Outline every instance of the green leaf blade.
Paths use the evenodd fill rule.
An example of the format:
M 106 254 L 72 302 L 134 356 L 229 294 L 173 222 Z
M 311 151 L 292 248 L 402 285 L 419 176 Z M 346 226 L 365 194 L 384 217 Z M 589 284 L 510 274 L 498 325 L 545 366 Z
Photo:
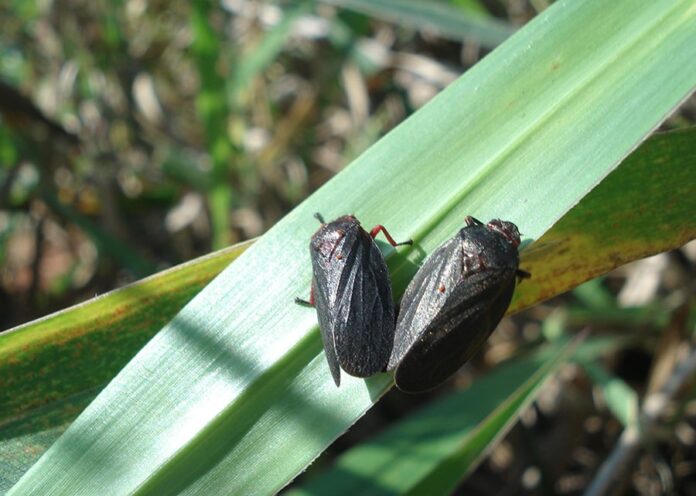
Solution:
M 501 43 L 514 32 L 514 28 L 508 24 L 481 13 L 474 13 L 472 9 L 465 10 L 439 2 L 416 0 L 323 0 L 327 3 L 333 4 L 404 25 L 408 25 L 420 29 L 426 28 L 435 32 L 446 38 L 456 40 L 475 40 L 487 47 L 495 47 Z
M 310 215 L 319 209 L 328 217 L 352 211 L 367 225 L 381 221 L 400 237 L 412 234 L 419 245 L 405 256 L 391 257 L 396 294 L 400 293 L 422 257 L 459 228 L 465 214 L 513 219 L 532 240 L 540 236 L 628 153 L 696 85 L 696 68 L 686 41 L 696 41 L 696 6 L 691 2 L 558 2 L 365 154 L 361 158 L 285 218 L 188 304 L 128 365 L 12 490 L 17 494 L 93 494 L 108 486 L 113 494 L 162 494 L 205 487 L 212 494 L 226 494 L 252 487 L 261 494 L 279 489 L 376 400 L 390 383 L 385 375 L 366 382 L 345 376 L 343 386 L 336 390 L 319 349 L 315 314 L 292 303 L 294 297 L 307 291 L 310 275 L 306 244 L 315 227 Z M 230 452 L 213 461 L 197 456 L 208 449 L 220 453 L 224 438 L 206 435 L 219 424 L 231 428 L 246 421 L 250 408 L 256 419 Z M 274 470 L 266 476 L 240 470 L 252 453 Z M 300 421 L 322 426 L 307 440 L 306 431 L 284 427 Z M 288 380 L 288 394 L 275 397 L 271 405 L 263 401 L 264 391 L 280 392 Z M 192 470 L 176 472 L 176 477 L 159 477 L 185 460 Z M 546 74 L 560 52 L 565 58 L 552 79 Z M 602 77 L 585 75 L 582 69 L 603 67 Z M 598 28 L 587 31 L 587 20 L 597 20 Z M 292 417 L 281 416 L 285 402 Z M 649 100 L 641 109 L 631 102 Z M 596 51 L 578 50 L 584 46 L 595 47 Z M 663 35 L 653 39 L 657 27 Z M 299 401 L 293 391 L 303 392 Z
M 244 249 L 248 243 L 207 256 L 91 301 L 0 335 L 1 382 L 0 439 L 0 491 L 9 489 L 50 446 L 102 388 L 92 387 L 82 394 L 84 387 L 103 386 L 101 380 L 112 378 L 127 360 L 196 293 Z M 696 221 L 692 214 L 696 207 L 696 200 L 691 193 L 691 166 L 696 163 L 696 128 L 654 135 L 649 139 L 544 235 L 531 250 L 525 250 L 521 264 L 535 275 L 520 286 L 512 311 L 552 296 L 621 264 L 655 253 L 675 248 L 696 237 Z M 598 317 L 596 307 L 592 315 L 601 319 L 616 319 L 625 324 L 631 312 L 606 309 Z M 638 323 L 653 319 L 667 319 L 647 307 L 634 314 L 632 320 Z M 61 348 L 76 348 L 83 351 L 78 355 L 56 352 Z M 36 411 L 31 409 L 53 398 L 64 398 Z M 38 362 L 43 363 L 38 374 L 30 372 Z M 113 337 L 109 342 L 101 338 L 105 334 Z M 73 401 L 75 393 L 79 395 L 78 405 Z M 19 348 L 25 350 L 17 362 Z
M 567 339 L 539 353 L 514 360 L 497 368 L 467 388 L 439 399 L 380 434 L 373 439 L 347 452 L 338 459 L 335 467 L 289 494 L 293 496 L 316 494 L 357 494 L 383 495 L 406 494 L 448 494 L 465 473 L 471 470 L 493 440 L 502 435 L 517 418 L 520 412 L 535 396 L 541 385 L 563 365 L 575 348 Z

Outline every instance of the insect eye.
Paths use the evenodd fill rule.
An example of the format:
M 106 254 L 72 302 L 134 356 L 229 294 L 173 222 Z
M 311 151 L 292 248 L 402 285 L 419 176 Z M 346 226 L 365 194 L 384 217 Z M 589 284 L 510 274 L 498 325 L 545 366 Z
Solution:
M 345 257 L 341 254 L 337 254 L 339 255 L 336 255 L 336 259 L 341 260 Z
M 439 288 L 438 286 L 438 290 L 440 293 L 444 293 L 446 289 L 445 285 L 444 284 L 440 284 Z

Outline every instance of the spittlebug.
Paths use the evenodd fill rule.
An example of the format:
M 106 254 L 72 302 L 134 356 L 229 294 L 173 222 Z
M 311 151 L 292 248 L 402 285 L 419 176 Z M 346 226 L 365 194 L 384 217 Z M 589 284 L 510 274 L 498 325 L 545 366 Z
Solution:
M 296 302 L 315 306 L 326 356 L 335 385 L 340 386 L 340 368 L 352 376 L 367 377 L 385 370 L 392 349 L 395 325 L 394 308 L 388 270 L 382 254 L 374 241 L 375 236 L 381 231 L 393 247 L 412 242 L 396 243 L 384 226 L 378 225 L 369 233 L 364 230 L 357 219 L 351 215 L 342 216 L 327 224 L 320 214 L 315 214 L 321 225 L 312 237 L 310 243 L 310 253 L 313 269 L 311 292 L 309 303 L 296 298 Z
M 502 318 L 511 300 L 517 278 L 529 277 L 529 273 L 519 270 L 518 248 L 521 236 L 514 223 L 495 219 L 485 225 L 472 217 L 466 217 L 466 226 L 432 253 L 408 285 L 402 300 L 396 326 L 393 350 L 389 360 L 388 369 L 395 370 L 395 384 L 404 392 L 421 392 L 435 387 L 450 376 L 478 351 Z

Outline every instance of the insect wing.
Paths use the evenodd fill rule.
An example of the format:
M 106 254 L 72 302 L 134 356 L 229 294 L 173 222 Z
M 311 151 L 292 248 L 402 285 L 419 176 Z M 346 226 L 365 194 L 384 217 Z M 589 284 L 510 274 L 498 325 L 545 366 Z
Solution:
M 315 296 L 315 305 L 317 312 L 319 322 L 320 332 L 327 360 L 331 374 L 336 386 L 340 386 L 340 369 L 333 337 L 331 330 L 333 325 L 330 312 L 327 310 L 328 304 L 325 292 L 317 290 L 316 282 L 313 277 L 312 282 L 313 292 Z
M 346 267 L 346 258 L 351 246 L 357 242 L 357 230 L 346 224 L 347 229 L 336 229 L 335 222 L 323 226 L 313 237 L 310 246 L 310 251 L 313 270 L 313 291 L 320 330 L 326 356 L 332 376 L 336 385 L 340 386 L 340 375 L 339 362 L 336 348 L 334 327 L 337 319 L 337 306 L 341 295 L 339 288 L 341 279 Z
M 403 359 L 409 350 L 432 320 L 436 317 L 446 302 L 446 296 L 440 292 L 440 287 L 453 288 L 461 277 L 456 271 L 461 271 L 460 241 L 459 236 L 455 236 L 436 249 L 420 268 L 408 286 L 401 301 L 400 310 L 397 320 L 393 347 L 389 361 L 388 370 L 393 370 Z
M 345 245 L 346 262 L 339 281 L 333 326 L 334 342 L 339 363 L 346 372 L 357 377 L 368 377 L 384 370 L 392 348 L 394 336 L 394 310 L 387 266 L 379 249 L 367 232 L 362 230 L 358 233 L 356 242 L 350 245 Z
M 515 272 L 508 269 L 495 269 L 478 272 L 464 279 L 447 298 L 447 302 L 436 317 L 419 333 L 419 339 L 415 341 L 396 368 L 395 381 L 400 389 L 407 392 L 419 392 L 433 388 L 448 378 L 478 351 L 502 318 L 511 300 L 515 285 Z
M 472 217 L 467 217 L 466 226 L 434 252 L 416 274 L 406 290 L 397 321 L 393 352 L 390 357 L 388 368 L 395 371 L 395 380 L 398 387 L 406 392 L 418 392 L 432 388 L 446 379 L 478 351 L 503 316 L 512 298 L 519 266 L 519 231 L 513 223 L 494 219 L 485 225 Z
M 315 305 L 327 359 L 335 384 L 340 385 L 340 374 L 339 365 L 349 374 L 360 377 L 366 377 L 382 371 L 387 363 L 394 337 L 394 310 L 387 267 L 379 249 L 369 234 L 363 230 L 356 221 L 341 219 L 325 226 L 313 237 L 311 254 L 314 276 Z

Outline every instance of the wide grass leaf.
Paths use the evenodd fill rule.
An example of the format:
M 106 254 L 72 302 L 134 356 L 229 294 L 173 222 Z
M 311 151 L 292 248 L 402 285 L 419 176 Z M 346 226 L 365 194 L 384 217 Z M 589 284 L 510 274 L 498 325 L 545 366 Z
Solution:
M 212 279 L 252 244 L 247 242 L 186 263 L 87 302 L 0 334 L 0 437 L 8 424 L 46 404 L 99 389 L 115 376 L 146 342 Z M 692 193 L 690 169 L 696 164 L 696 128 L 654 135 L 644 143 L 558 222 L 530 249 L 523 252 L 523 266 L 534 270 L 534 277 L 518 288 L 514 310 L 553 296 L 624 263 L 680 246 L 696 236 L 696 198 Z M 595 304 L 591 310 L 601 318 L 628 323 L 668 317 L 654 309 L 617 309 Z M 592 282 L 576 288 L 576 297 L 591 293 L 591 301 L 607 302 L 603 287 Z M 627 321 L 629 311 L 636 315 Z
M 608 173 L 691 91 L 696 83 L 696 63 L 689 48 L 696 42 L 696 7 L 691 1 L 607 2 L 592 0 L 584 2 L 562 1 L 555 4 L 371 149 L 273 228 L 200 293 L 131 361 L 11 491 L 17 494 L 94 494 L 108 488 L 111 494 L 193 494 L 266 493 L 278 490 L 371 406 L 391 382 L 385 375 L 366 381 L 346 377 L 340 389 L 335 389 L 321 352 L 314 311 L 293 305 L 293 297 L 307 293 L 310 275 L 306 241 L 316 228 L 311 213 L 321 210 L 328 218 L 351 211 L 368 225 L 381 221 L 398 237 L 414 237 L 415 247 L 390 258 L 396 294 L 400 294 L 422 258 L 459 228 L 466 213 L 482 218 L 502 217 L 516 222 L 529 239 L 536 239 Z
M 524 308 L 573 288 L 580 282 L 599 276 L 627 262 L 681 246 L 696 237 L 696 197 L 693 193 L 696 186 L 693 172 L 696 165 L 696 127 L 672 132 L 657 134 L 647 141 L 565 216 L 522 255 L 522 265 L 535 276 L 526 281 L 515 302 L 516 308 Z M 600 309 L 594 307 L 593 312 L 600 313 Z
M 0 335 L 0 490 L 10 487 L 55 440 L 104 386 L 168 320 L 172 318 L 197 292 L 252 243 L 245 243 L 163 272 L 127 287 Z M 515 310 L 552 296 L 604 271 L 635 259 L 677 247 L 696 236 L 696 200 L 691 193 L 689 172 L 696 162 L 696 128 L 655 135 L 645 142 L 542 237 L 538 243 L 543 249 L 529 249 L 522 254 L 525 266 L 534 266 L 534 278 L 519 287 Z M 627 325 L 668 318 L 660 309 L 620 309 L 594 306 L 590 316 Z M 592 282 L 577 288 L 594 293 L 604 288 Z M 658 225 L 660 230 L 647 230 L 652 233 L 650 242 L 645 242 L 645 229 L 635 227 Z M 635 208 L 628 198 L 640 199 L 642 208 Z M 578 243 L 576 239 L 596 240 L 593 244 Z M 545 242 L 561 238 L 566 242 Z M 612 243 L 604 242 L 610 234 Z
M 0 430 L 20 416 L 48 403 L 101 387 L 111 379 L 160 328 L 164 325 L 206 284 L 251 244 L 247 242 L 162 272 L 154 276 L 1 334 L 0 339 Z
M 203 286 L 252 243 L 244 243 L 158 274 L 135 284 L 0 335 L 0 456 L 0 489 L 11 486 L 56 439 L 90 401 L 161 326 L 177 313 Z M 687 240 L 696 238 L 696 200 L 691 193 L 689 170 L 696 162 L 696 128 L 655 135 L 645 142 L 542 237 L 538 243 L 544 249 L 529 249 L 522 254 L 525 266 L 534 266 L 534 278 L 519 287 L 513 311 L 554 295 L 614 267 L 641 257 L 678 247 Z M 615 309 L 594 306 L 591 317 L 629 325 L 668 318 L 660 309 Z M 658 225 L 649 242 L 645 243 L 645 230 L 635 227 Z M 641 208 L 636 208 L 624 198 L 641 199 Z M 573 241 L 579 238 L 597 240 L 590 245 Z M 592 283 L 594 293 L 603 288 Z M 565 242 L 545 242 L 562 238 Z M 610 234 L 612 243 L 603 242 Z
M 579 345 L 564 338 L 527 356 L 514 359 L 500 366 L 467 388 L 438 399 L 421 410 L 403 419 L 374 438 L 348 451 L 340 456 L 331 470 L 311 480 L 304 486 L 289 492 L 287 496 L 331 494 L 335 496 L 346 495 L 450 494 L 460 480 L 475 467 L 496 439 L 500 438 L 516 421 L 520 413 L 537 395 L 542 385 L 578 352 L 587 360 L 616 347 L 620 340 L 596 339 Z

